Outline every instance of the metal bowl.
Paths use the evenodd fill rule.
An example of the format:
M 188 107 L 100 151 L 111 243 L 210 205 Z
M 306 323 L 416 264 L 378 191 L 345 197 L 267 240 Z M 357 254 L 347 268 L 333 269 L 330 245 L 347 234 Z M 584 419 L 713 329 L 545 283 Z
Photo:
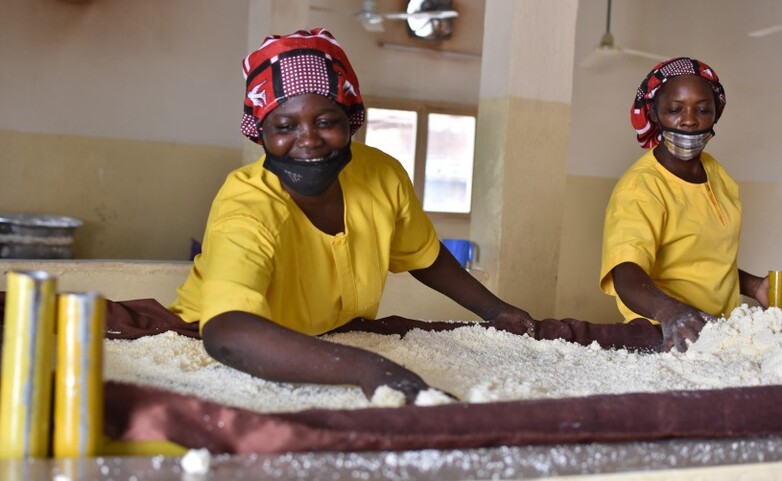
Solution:
M 75 229 L 84 224 L 78 219 L 64 216 L 0 212 L 0 258 L 31 259 L 66 259 L 72 257 L 71 248 Z

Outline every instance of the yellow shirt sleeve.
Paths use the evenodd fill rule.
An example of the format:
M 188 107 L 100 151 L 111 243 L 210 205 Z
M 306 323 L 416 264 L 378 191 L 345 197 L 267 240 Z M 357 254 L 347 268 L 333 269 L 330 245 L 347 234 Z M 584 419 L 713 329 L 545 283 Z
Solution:
M 613 191 L 606 210 L 604 225 L 600 287 L 607 294 L 616 295 L 610 270 L 622 263 L 629 262 L 637 264 L 646 272 L 650 272 L 655 261 L 661 236 L 661 230 L 665 222 L 665 206 L 652 197 L 644 195 L 645 191 L 639 190 L 636 182 L 620 182 Z
M 202 310 L 200 316 L 201 322 L 206 322 L 218 314 L 232 310 L 239 310 L 256 314 L 268 319 L 273 316 L 265 295 L 270 284 L 273 270 L 272 260 L 276 243 L 273 236 L 259 225 L 257 219 L 238 216 L 231 216 L 220 220 L 210 227 L 204 243 L 203 261 L 199 263 L 199 268 L 209 275 L 204 276 L 200 291 Z

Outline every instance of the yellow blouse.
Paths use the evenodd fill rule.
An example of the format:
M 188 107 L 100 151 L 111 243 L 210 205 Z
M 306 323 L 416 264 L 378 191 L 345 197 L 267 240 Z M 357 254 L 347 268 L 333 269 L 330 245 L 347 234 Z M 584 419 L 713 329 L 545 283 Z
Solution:
M 328 235 L 317 229 L 283 189 L 277 176 L 263 168 L 264 157 L 231 173 L 214 200 L 207 223 L 201 255 L 197 256 L 189 276 L 177 292 L 178 297 L 169 309 L 188 322 L 204 323 L 220 313 L 236 310 L 257 314 L 285 327 L 311 335 L 318 335 L 340 326 L 356 317 L 375 318 L 388 272 L 399 272 L 429 267 L 439 254 L 439 242 L 432 224 L 424 212 L 405 170 L 397 160 L 376 149 L 352 142 L 352 159 L 339 175 L 345 206 L 345 231 L 336 235 Z
M 710 314 L 718 316 L 727 316 L 739 304 L 739 284 L 737 260 L 742 213 L 738 186 L 716 160 L 707 153 L 702 153 L 701 159 L 709 181 L 702 184 L 689 183 L 677 177 L 658 163 L 651 149 L 624 174 L 615 187 L 608 204 L 605 217 L 600 287 L 605 293 L 615 296 L 617 304 L 626 321 L 640 317 L 621 302 L 614 288 L 611 270 L 622 262 L 634 262 L 647 272 L 658 288 L 668 295 Z

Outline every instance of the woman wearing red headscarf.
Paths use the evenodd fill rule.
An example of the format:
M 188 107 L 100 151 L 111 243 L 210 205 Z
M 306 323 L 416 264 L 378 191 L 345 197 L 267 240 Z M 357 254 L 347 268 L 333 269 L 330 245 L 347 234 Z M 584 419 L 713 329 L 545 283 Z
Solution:
M 676 58 L 658 64 L 640 85 L 631 112 L 631 120 L 641 147 L 649 149 L 621 178 L 613 191 L 606 210 L 600 287 L 603 291 L 616 297 L 618 306 L 627 321 L 643 317 L 660 323 L 663 333 L 665 351 L 675 347 L 682 351 L 687 349 L 687 340 L 694 341 L 705 323 L 719 316 L 727 317 L 739 303 L 739 293 L 754 298 L 766 308 L 768 279 L 749 274 L 737 268 L 737 256 L 741 224 L 741 207 L 737 184 L 714 158 L 702 149 L 714 135 L 713 127 L 722 114 L 725 104 L 725 93 L 716 73 L 707 64 L 691 58 Z
M 427 386 L 418 375 L 377 354 L 315 338 L 356 318 L 375 319 L 388 272 L 410 272 L 415 278 L 487 320 L 518 322 L 522 330 L 532 332 L 534 323 L 526 312 L 503 302 L 467 273 L 440 243 L 401 163 L 380 151 L 351 141 L 351 136 L 364 122 L 364 110 L 357 78 L 342 48 L 330 33 L 320 28 L 282 36 L 270 36 L 244 60 L 246 87 L 241 133 L 264 147 L 265 155 L 254 163 L 231 173 L 212 204 L 201 251 L 171 310 L 187 321 L 200 323 L 205 348 L 217 361 L 259 377 L 275 381 L 358 385 L 369 398 L 383 384 L 404 392 L 409 402 Z

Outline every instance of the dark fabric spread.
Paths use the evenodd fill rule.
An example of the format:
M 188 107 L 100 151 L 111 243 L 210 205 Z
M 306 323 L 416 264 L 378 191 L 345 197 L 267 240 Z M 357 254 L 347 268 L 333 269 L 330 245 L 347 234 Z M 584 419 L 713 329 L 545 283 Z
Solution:
M 671 438 L 738 437 L 782 434 L 782 385 L 714 390 L 600 395 L 578 398 L 417 407 L 334 410 L 317 409 L 291 413 L 260 414 L 154 388 L 108 381 L 105 385 L 105 431 L 111 438 L 126 440 L 169 440 L 190 448 L 207 448 L 214 453 L 272 453 L 314 451 L 345 451 L 470 448 L 490 446 L 608 441 L 653 440 Z M 645 321 L 622 324 L 594 324 L 573 319 L 540 321 L 537 338 L 546 339 L 560 338 L 586 345 L 596 340 L 603 347 L 626 347 L 638 350 L 657 350 L 662 340 L 659 329 Z M 198 326 L 184 323 L 153 299 L 109 303 L 107 319 L 107 338 L 132 339 L 171 330 L 190 337 L 198 338 Z M 402 335 L 411 329 L 444 330 L 459 327 L 462 323 L 438 322 L 432 323 L 393 317 L 377 321 L 355 321 L 339 331 L 359 330 Z M 494 325 L 499 328 L 513 333 L 513 326 Z

